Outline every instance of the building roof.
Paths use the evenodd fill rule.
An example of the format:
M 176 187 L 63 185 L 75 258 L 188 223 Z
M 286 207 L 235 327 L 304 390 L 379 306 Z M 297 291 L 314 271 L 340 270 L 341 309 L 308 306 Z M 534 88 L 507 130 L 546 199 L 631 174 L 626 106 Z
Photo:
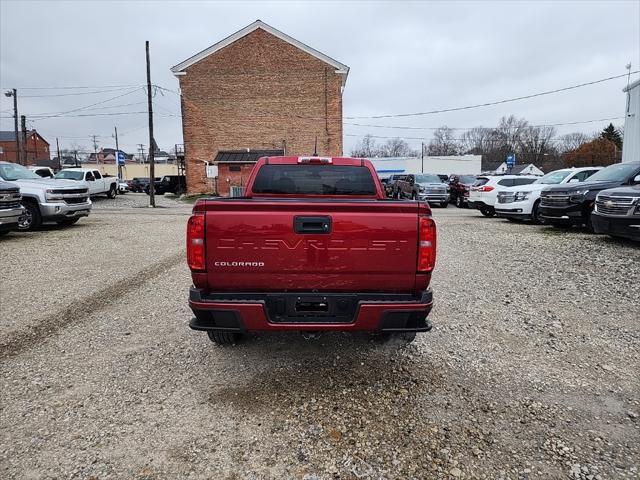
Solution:
M 516 175 L 521 173 L 526 169 L 532 166 L 536 168 L 539 168 L 534 165 L 534 164 L 528 163 L 530 164 L 525 164 L 517 165 L 512 168 L 510 173 Z
M 15 131 L 11 130 L 12 131 L 0 131 L 0 142 L 15 142 Z M 35 130 L 29 130 L 25 132 L 30 138 L 33 134 L 38 135 L 43 142 L 49 145 L 49 143 Z M 21 135 L 21 130 L 18 134 Z
M 284 150 L 252 150 L 246 149 L 244 150 L 235 150 L 219 151 L 216 156 L 214 162 L 219 163 L 255 163 L 259 158 L 267 156 L 280 156 L 284 155 Z
M 256 21 L 222 40 L 171 68 L 172 73 L 177 76 L 186 74 L 185 69 L 227 46 L 258 29 L 261 29 L 294 46 L 328 64 L 336 69 L 336 73 L 342 75 L 342 83 L 344 87 L 349 71 L 349 67 L 318 51 L 261 21 L 256 19 Z

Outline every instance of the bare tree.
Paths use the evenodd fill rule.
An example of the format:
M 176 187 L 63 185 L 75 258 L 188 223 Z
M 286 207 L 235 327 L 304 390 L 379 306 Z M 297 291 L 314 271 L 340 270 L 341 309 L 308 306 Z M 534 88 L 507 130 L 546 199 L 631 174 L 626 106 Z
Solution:
M 590 141 L 591 137 L 586 134 L 579 132 L 574 132 L 563 135 L 558 138 L 557 144 L 557 148 L 561 154 L 563 153 L 577 149 L 581 145 Z
M 403 157 L 412 156 L 415 152 L 412 151 L 408 143 L 404 140 L 400 138 L 393 138 L 388 140 L 382 147 L 380 152 L 380 156 L 385 157 Z
M 434 131 L 433 137 L 429 143 L 427 149 L 428 155 L 439 155 L 443 156 L 450 155 L 458 155 L 460 151 L 460 146 L 457 139 L 455 137 L 455 130 L 446 126 L 442 126 Z
M 462 135 L 460 144 L 462 153 L 477 155 L 482 155 L 488 153 L 491 148 L 491 139 L 492 129 L 485 128 L 481 126 L 470 129 Z
M 379 156 L 380 150 L 376 143 L 375 139 L 369 134 L 366 134 L 356 145 L 352 150 L 350 154 L 354 157 L 364 157 L 366 158 Z
M 519 137 L 517 140 L 517 148 L 524 161 L 534 163 L 538 163 L 546 156 L 551 155 L 554 151 L 553 140 L 555 136 L 555 128 L 551 126 L 529 126 L 522 129 L 519 133 Z

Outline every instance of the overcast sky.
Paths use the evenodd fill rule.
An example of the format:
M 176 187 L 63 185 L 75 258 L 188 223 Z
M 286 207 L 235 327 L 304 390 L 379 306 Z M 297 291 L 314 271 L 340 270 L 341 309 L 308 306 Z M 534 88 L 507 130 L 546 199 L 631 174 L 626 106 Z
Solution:
M 259 2 L 79 1 L 73 2 L 0 0 L 0 85 L 3 90 L 17 87 L 20 113 L 30 117 L 73 110 L 93 104 L 100 104 L 60 116 L 29 121 L 53 144 L 59 136 L 62 149 L 74 143 L 92 151 L 91 135 L 98 135 L 99 146 L 113 147 L 112 128 L 118 126 L 121 148 L 134 152 L 138 143 L 148 144 L 145 113 L 136 113 L 146 110 L 144 90 L 135 86 L 145 84 L 144 40 L 151 42 L 152 82 L 177 92 L 178 83 L 169 68 L 259 18 L 265 22 L 351 67 L 344 94 L 344 117 L 427 111 L 494 101 L 577 84 L 625 73 L 625 65 L 630 62 L 634 71 L 640 69 L 640 1 L 502 2 Z M 516 114 L 534 124 L 553 124 L 624 116 L 626 77 L 571 91 L 497 106 L 418 117 L 345 121 L 345 153 L 366 133 L 382 136 L 430 137 L 430 130 L 402 130 L 355 126 L 346 123 L 424 127 L 435 127 L 446 124 L 452 127 L 493 126 L 502 115 Z M 156 94 L 156 141 L 165 150 L 182 141 L 177 93 Z M 13 130 L 12 99 L 0 96 L 0 129 Z M 558 128 L 559 134 L 575 131 L 591 132 L 603 128 L 608 121 Z M 83 89 L 33 89 L 29 87 L 92 87 Z M 119 115 L 75 116 L 100 113 Z M 415 147 L 421 140 L 408 140 Z M 622 126 L 623 119 L 613 121 Z

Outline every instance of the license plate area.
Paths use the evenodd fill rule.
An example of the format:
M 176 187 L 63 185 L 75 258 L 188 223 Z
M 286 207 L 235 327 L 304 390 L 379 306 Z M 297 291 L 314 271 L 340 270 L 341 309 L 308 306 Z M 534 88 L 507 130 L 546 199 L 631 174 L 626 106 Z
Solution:
M 358 301 L 355 295 L 331 294 L 280 294 L 267 296 L 266 309 L 271 323 L 353 323 Z
M 294 308 L 297 313 L 307 313 L 311 312 L 318 313 L 325 313 L 329 311 L 329 302 L 326 300 L 299 300 L 295 302 Z

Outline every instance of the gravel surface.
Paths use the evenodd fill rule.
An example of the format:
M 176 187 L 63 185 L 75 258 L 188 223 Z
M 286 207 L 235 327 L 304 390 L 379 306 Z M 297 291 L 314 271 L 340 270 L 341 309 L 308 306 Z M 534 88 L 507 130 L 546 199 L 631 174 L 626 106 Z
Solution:
M 65 231 L 74 250 L 61 249 L 57 230 L 1 239 L 3 271 L 24 287 L 36 281 L 38 302 L 5 296 L 3 277 L 2 318 L 11 317 L 11 331 L 28 331 L 39 322 L 63 318 L 50 334 L 17 337 L 18 348 L 10 341 L 0 353 L 0 478 L 196 478 L 239 479 L 574 478 L 581 479 L 638 478 L 640 458 L 640 309 L 638 302 L 640 247 L 598 236 L 483 218 L 476 212 L 452 208 L 433 210 L 439 226 L 439 257 L 433 284 L 437 304 L 432 315 L 435 327 L 410 346 L 382 344 L 365 336 L 327 335 L 308 341 L 297 335 L 254 335 L 232 348 L 214 347 L 204 334 L 187 329 L 189 274 L 182 259 L 174 259 L 181 251 L 186 209 L 175 203 L 153 216 L 113 213 L 108 209 Z M 98 251 L 103 281 L 82 286 L 72 310 L 57 298 L 61 292 L 76 292 L 83 280 L 55 273 L 72 261 L 80 271 L 91 272 Z M 129 271 L 121 277 L 109 252 L 116 240 L 125 243 Z M 49 258 L 55 252 L 56 261 L 36 270 L 33 254 Z M 105 226 L 120 226 L 114 238 L 90 233 Z M 118 290 L 107 302 L 100 294 L 106 287 Z M 151 275 L 149 247 L 158 266 Z M 56 275 L 55 282 L 40 281 L 41 274 Z

